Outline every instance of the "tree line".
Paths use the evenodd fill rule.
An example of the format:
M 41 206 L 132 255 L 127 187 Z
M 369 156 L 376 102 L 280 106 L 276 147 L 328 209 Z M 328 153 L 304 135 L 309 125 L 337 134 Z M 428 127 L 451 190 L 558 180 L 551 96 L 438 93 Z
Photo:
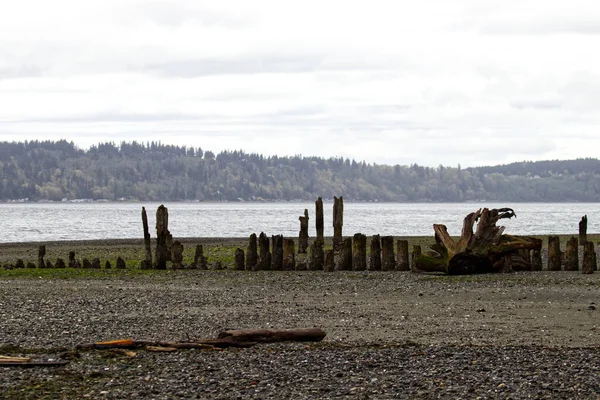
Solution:
M 240 151 L 224 151 L 217 154 L 198 147 L 165 145 L 159 142 L 107 142 L 92 146 L 87 150 L 80 149 L 73 142 L 59 141 L 0 142 L 0 200 L 6 201 L 19 199 L 60 201 L 64 199 L 89 199 L 159 201 L 192 200 L 208 201 L 313 200 L 318 197 L 330 198 L 341 195 L 349 201 L 446 202 L 478 201 L 533 202 L 600 201 L 600 160 L 591 158 L 571 160 L 527 162 L 469 168 L 439 166 L 435 168 L 413 164 L 408 166 L 372 164 L 338 157 L 328 158 L 296 156 L 286 157 L 268 156 Z

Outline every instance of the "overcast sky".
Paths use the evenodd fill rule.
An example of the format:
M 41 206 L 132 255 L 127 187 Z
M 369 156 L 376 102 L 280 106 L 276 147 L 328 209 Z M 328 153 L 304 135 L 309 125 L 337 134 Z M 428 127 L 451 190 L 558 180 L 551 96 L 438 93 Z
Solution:
M 214 151 L 241 149 L 265 154 L 339 156 L 379 163 L 461 166 L 487 165 L 517 161 L 600 156 L 600 2 L 596 0 L 408 1 L 264 0 L 164 1 L 102 0 L 2 1 L 0 16 L 0 140 L 67 139 L 84 148 L 103 141 L 159 140 L 166 144 L 191 145 Z

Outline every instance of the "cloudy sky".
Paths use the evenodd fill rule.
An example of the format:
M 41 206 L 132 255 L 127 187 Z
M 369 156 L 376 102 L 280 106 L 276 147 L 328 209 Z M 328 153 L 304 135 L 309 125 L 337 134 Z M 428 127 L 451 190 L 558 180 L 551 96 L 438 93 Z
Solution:
M 206 150 L 242 149 L 265 154 L 339 156 L 379 163 L 463 166 L 485 165 L 517 161 L 600 156 L 600 4 L 595 0 L 486 1 L 478 0 L 400 0 L 240 1 L 23 0 L 2 2 L 0 17 L 0 140 L 70 139 L 83 148 L 103 141 L 159 140 L 167 144 L 199 146 Z

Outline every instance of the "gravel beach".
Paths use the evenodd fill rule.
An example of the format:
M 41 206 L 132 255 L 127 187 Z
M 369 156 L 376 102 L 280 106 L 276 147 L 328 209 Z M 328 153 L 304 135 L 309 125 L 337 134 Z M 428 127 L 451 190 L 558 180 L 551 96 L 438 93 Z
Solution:
M 68 360 L 67 366 L 39 368 L 0 368 L 0 399 L 141 398 L 164 399 L 189 398 L 315 398 L 520 398 L 600 398 L 600 274 L 586 275 L 575 272 L 537 272 L 457 277 L 414 274 L 410 272 L 253 272 L 184 270 L 155 272 L 147 275 L 123 274 L 72 279 L 3 277 L 0 281 L 0 355 L 27 356 L 39 361 Z M 264 344 L 245 349 L 207 350 L 182 350 L 170 353 L 155 353 L 140 349 L 133 355 L 113 350 L 75 350 L 79 344 L 118 339 L 186 340 L 196 338 L 214 338 L 220 330 L 251 328 L 294 328 L 321 327 L 328 333 L 323 342 Z

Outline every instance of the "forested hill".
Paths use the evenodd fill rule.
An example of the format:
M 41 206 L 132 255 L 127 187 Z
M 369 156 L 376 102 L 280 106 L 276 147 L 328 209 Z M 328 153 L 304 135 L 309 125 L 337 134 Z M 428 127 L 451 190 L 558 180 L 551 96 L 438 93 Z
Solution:
M 237 151 L 215 154 L 200 148 L 172 146 L 159 143 L 103 143 L 86 150 L 78 149 L 72 142 L 60 141 L 0 142 L 0 200 L 28 199 L 33 200 L 94 199 L 135 199 L 149 201 L 186 200 L 313 200 L 319 196 L 326 198 L 343 195 L 349 201 L 451 202 L 468 201 L 600 201 L 600 161 L 596 159 L 583 159 L 563 161 L 526 162 L 478 168 L 406 166 L 377 165 L 340 158 L 294 157 L 269 157 Z

